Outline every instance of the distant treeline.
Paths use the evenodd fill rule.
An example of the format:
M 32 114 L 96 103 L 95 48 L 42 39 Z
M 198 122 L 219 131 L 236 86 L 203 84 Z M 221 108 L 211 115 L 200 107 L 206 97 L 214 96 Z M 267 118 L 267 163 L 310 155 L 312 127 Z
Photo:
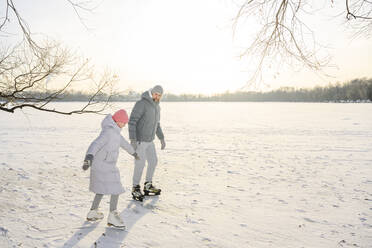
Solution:
M 241 102 L 246 101 L 259 102 L 263 101 L 308 102 L 357 102 L 359 101 L 368 102 L 372 101 L 372 78 L 370 79 L 356 79 L 346 83 L 340 84 L 342 83 L 333 84 L 323 87 L 316 87 L 309 89 L 296 89 L 292 87 L 283 87 L 279 89 L 268 92 L 240 92 L 216 94 L 211 96 L 197 95 L 187 94 L 181 95 L 165 94 L 162 100 L 165 101 L 216 101 Z
M 367 79 L 356 79 L 346 83 L 331 84 L 324 87 L 316 87 L 309 89 L 298 89 L 291 87 L 283 87 L 279 89 L 268 92 L 240 92 L 216 94 L 211 96 L 187 94 L 178 95 L 172 94 L 165 94 L 162 99 L 162 101 L 176 102 L 191 101 L 197 101 L 201 102 L 208 101 L 217 101 L 240 102 L 248 101 L 257 102 L 265 101 L 306 102 L 360 102 L 358 101 L 368 102 L 372 102 L 372 79 Z M 90 99 L 89 95 L 82 92 L 68 92 L 61 96 L 55 101 L 86 101 Z M 126 93 L 111 96 L 111 101 L 135 101 L 139 99 L 142 93 L 142 92 L 127 91 Z M 28 93 L 40 97 L 44 94 L 50 94 L 47 92 L 41 93 Z M 102 95 L 97 97 L 103 99 L 108 96 Z
M 361 101 L 368 102 L 372 101 L 372 78 L 370 79 L 356 79 L 346 83 L 340 84 L 342 83 L 333 84 L 323 87 L 316 87 L 309 89 L 296 89 L 292 87 L 285 87 L 269 92 L 241 92 L 218 94 L 205 98 L 210 101 L 268 101 L 313 102 L 346 102 L 350 101 L 354 102 Z

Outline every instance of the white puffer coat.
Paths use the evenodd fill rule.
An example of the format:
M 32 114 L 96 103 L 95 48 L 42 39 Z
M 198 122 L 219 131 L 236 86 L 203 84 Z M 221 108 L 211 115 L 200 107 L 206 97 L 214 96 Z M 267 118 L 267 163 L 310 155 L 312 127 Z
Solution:
M 112 118 L 112 115 L 107 115 L 101 123 L 102 129 L 100 134 L 90 145 L 86 154 L 91 154 L 94 156 L 90 173 L 90 183 L 89 190 L 95 193 L 102 194 L 120 194 L 124 192 L 124 189 L 121 183 L 120 176 L 120 172 L 116 164 L 118 157 L 120 147 L 126 150 L 129 154 L 133 154 L 135 152 L 133 148 L 124 138 L 120 133 L 121 129 L 117 125 Z

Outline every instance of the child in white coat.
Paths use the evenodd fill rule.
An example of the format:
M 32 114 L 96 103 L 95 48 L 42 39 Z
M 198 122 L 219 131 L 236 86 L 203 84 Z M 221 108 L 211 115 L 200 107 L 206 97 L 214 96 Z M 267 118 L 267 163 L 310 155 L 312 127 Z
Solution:
M 139 159 L 133 148 L 124 138 L 120 133 L 121 129 L 128 123 L 128 116 L 125 110 L 121 109 L 113 115 L 110 114 L 105 117 L 101 124 L 102 130 L 100 134 L 90 145 L 87 151 L 84 162 L 83 169 L 86 170 L 91 166 L 90 177 L 90 182 L 89 189 L 96 194 L 89 212 L 87 216 L 87 221 L 99 220 L 103 218 L 103 213 L 98 211 L 98 207 L 103 195 L 111 194 L 110 205 L 110 212 L 108 218 L 108 225 L 120 228 L 125 228 L 124 224 L 117 211 L 117 206 L 119 194 L 123 193 L 124 189 L 121 183 L 119 170 L 116 165 L 119 153 L 119 148 L 122 148 L 137 159 Z

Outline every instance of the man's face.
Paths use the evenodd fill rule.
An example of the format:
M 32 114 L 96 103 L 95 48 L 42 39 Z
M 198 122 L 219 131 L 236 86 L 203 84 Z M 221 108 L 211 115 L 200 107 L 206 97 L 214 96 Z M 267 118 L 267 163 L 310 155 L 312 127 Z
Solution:
M 153 93 L 152 94 L 152 98 L 154 102 L 159 102 L 162 96 L 160 93 L 155 93 L 157 92 Z

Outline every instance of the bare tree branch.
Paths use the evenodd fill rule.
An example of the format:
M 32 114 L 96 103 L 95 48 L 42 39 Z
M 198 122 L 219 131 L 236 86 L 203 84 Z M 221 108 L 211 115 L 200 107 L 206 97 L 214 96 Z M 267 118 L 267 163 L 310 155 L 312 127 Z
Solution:
M 105 110 L 115 92 L 113 88 L 118 79 L 114 74 L 107 71 L 102 74 L 101 78 L 96 81 L 99 76 L 93 69 L 88 60 L 83 60 L 77 57 L 71 52 L 60 44 L 53 41 L 35 41 L 28 25 L 19 12 L 15 4 L 15 0 L 6 0 L 5 11 L 4 17 L 0 17 L 0 32 L 4 32 L 5 27 L 12 17 L 15 20 L 23 37 L 23 41 L 8 49 L 0 48 L 0 110 L 12 113 L 18 109 L 29 108 L 66 115 L 88 113 L 99 113 Z M 91 96 L 85 104 L 80 109 L 69 111 L 65 111 L 49 107 L 51 103 L 62 100 L 69 92 L 75 88 L 79 83 L 81 87 L 90 88 Z M 89 0 L 85 1 L 65 0 L 71 5 L 82 24 L 87 28 L 81 15 L 81 11 L 91 12 L 95 8 Z M 87 86 L 81 86 L 82 83 Z M 48 90 L 47 82 L 49 86 Z
M 0 68 L 0 100 L 5 101 L 0 103 L 1 110 L 13 113 L 15 110 L 24 108 L 33 105 L 35 109 L 63 114 L 84 113 L 98 113 L 104 110 L 114 93 L 113 88 L 118 79 L 111 73 L 105 72 L 97 84 L 95 78 L 98 76 L 93 76 L 93 69 L 89 64 L 89 60 L 82 60 L 77 57 L 72 56 L 72 53 L 65 49 L 62 49 L 60 44 L 47 42 L 49 43 L 43 45 L 43 49 L 38 51 L 38 55 L 28 60 L 28 56 L 34 54 L 35 50 L 28 46 L 19 46 L 18 49 L 13 49 L 11 53 L 7 52 L 3 52 L 4 56 L 0 56 L 2 62 Z M 75 87 L 77 83 L 89 85 L 90 88 L 95 85 L 96 89 L 92 94 L 85 106 L 78 110 L 69 111 L 69 112 L 48 108 L 49 104 L 64 98 L 64 94 Z M 46 85 L 46 79 L 51 76 L 55 78 L 50 84 L 54 85 L 52 89 L 47 90 Z M 1 68 L 7 68 L 3 71 Z
M 305 67 L 312 71 L 324 73 L 323 69 L 329 65 L 330 57 L 327 55 L 320 56 L 319 50 L 326 51 L 321 45 L 317 43 L 313 30 L 302 20 L 306 16 L 310 16 L 317 12 L 317 10 L 309 11 L 305 7 L 315 7 L 315 1 L 297 0 L 245 0 L 240 6 L 233 23 L 233 31 L 235 36 L 238 25 L 242 18 L 247 19 L 252 18 L 260 22 L 261 27 L 257 32 L 253 41 L 249 43 L 248 47 L 241 53 L 241 57 L 258 58 L 255 61 L 256 69 L 249 81 L 248 85 L 256 82 L 257 79 L 262 79 L 262 70 L 274 64 L 286 64 L 292 67 L 296 64 L 301 67 Z M 368 36 L 372 28 L 372 2 L 365 0 L 355 0 L 351 5 L 349 0 L 345 0 L 346 8 L 345 7 L 346 19 L 350 21 L 354 20 L 352 28 L 356 31 L 356 35 L 364 35 Z
M 91 12 L 98 7 L 98 5 L 94 6 L 92 6 L 92 1 L 79 1 L 79 2 L 71 0 L 67 0 L 67 1 L 72 7 L 76 15 L 79 19 L 83 26 L 88 30 L 89 30 L 88 26 L 87 26 L 85 21 L 80 12 L 83 11 L 87 12 Z

